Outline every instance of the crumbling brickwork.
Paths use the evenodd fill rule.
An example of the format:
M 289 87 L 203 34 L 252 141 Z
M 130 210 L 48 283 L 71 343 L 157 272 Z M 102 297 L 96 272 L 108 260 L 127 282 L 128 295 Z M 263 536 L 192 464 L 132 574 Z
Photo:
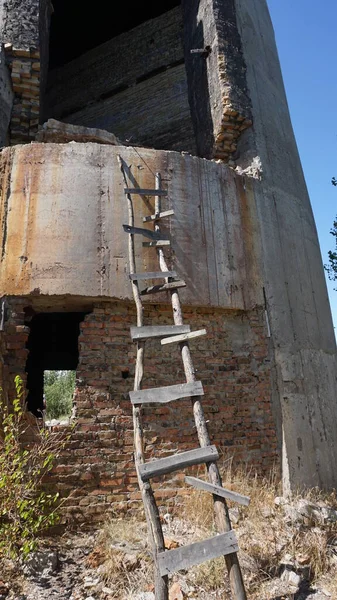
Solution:
M 4 43 L 5 55 L 11 78 L 14 95 L 12 114 L 10 124 L 10 140 L 11 144 L 33 141 L 38 130 L 41 96 L 44 91 L 48 66 L 49 29 L 52 7 L 50 0 L 24 0 L 8 0 L 5 6 L 2 32 L 0 22 L 0 41 Z
M 9 300 L 3 299 L 1 308 L 3 312 L 4 330 L 0 332 L 0 341 L 2 352 L 2 388 L 6 396 L 10 399 L 15 397 L 15 390 L 14 379 L 16 375 L 20 376 L 25 384 L 26 378 L 26 373 L 25 368 L 28 352 L 26 346 L 28 339 L 29 331 L 29 327 L 25 326 L 25 318 L 24 307 L 27 303 L 25 299 L 18 298 Z
M 13 107 L 10 124 L 10 140 L 12 145 L 26 141 L 34 140 L 38 130 L 40 110 L 40 54 L 39 50 L 31 49 L 25 50 L 15 49 L 8 45 L 6 52 L 7 63 L 9 67 L 14 95 Z
M 133 385 L 135 347 L 130 338 L 129 327 L 135 323 L 134 307 L 130 304 L 112 303 L 95 309 L 82 322 L 80 340 L 80 363 L 77 371 L 78 383 L 75 395 L 77 426 L 61 463 L 56 467 L 52 480 L 64 494 L 72 491 L 69 510 L 79 519 L 101 520 L 107 512 L 132 510 L 141 505 L 133 459 L 133 431 L 131 405 L 128 395 Z M 263 310 L 257 309 L 246 313 L 185 308 L 184 313 L 185 319 L 192 329 L 207 327 L 207 336 L 193 343 L 193 354 L 198 378 L 203 382 L 205 393 L 203 404 L 212 440 L 221 452 L 235 457 L 235 464 L 246 463 L 260 472 L 269 470 L 277 459 L 275 430 L 270 401 L 270 359 Z M 168 405 L 144 407 L 144 424 L 147 458 L 164 456 L 179 451 L 195 448 L 198 443 L 189 399 Z M 158 341 L 147 342 L 145 368 L 144 388 L 175 384 L 184 379 L 179 350 L 174 343 L 162 349 Z M 179 473 L 161 480 L 155 487 L 157 496 L 168 504 L 178 500 L 183 483 L 183 474 Z M 172 320 L 171 306 L 152 306 L 145 309 L 145 317 L 149 323 L 171 324 Z
M 124 512 L 141 508 L 141 504 L 133 458 L 133 430 L 131 404 L 127 393 L 133 389 L 135 349 L 130 337 L 129 329 L 135 322 L 134 304 L 111 302 L 96 305 L 82 322 L 79 343 L 80 356 L 74 402 L 76 408 L 75 429 L 61 459 L 48 480 L 48 484 L 56 486 L 63 496 L 70 495 L 67 512 L 80 521 L 101 521 L 108 512 Z M 184 308 L 185 322 L 190 324 L 192 330 L 205 327 L 208 335 L 191 343 L 198 378 L 203 384 L 205 392 L 203 405 L 212 440 L 224 457 L 234 457 L 236 465 L 244 462 L 260 473 L 266 472 L 278 463 L 274 420 L 271 410 L 271 359 L 263 309 L 257 309 L 248 312 Z M 162 457 L 176 452 L 195 448 L 198 444 L 190 401 L 183 399 L 168 405 L 144 407 L 144 426 L 147 458 Z M 29 328 L 25 323 L 28 301 L 24 298 L 7 300 L 5 330 L 1 335 L 5 365 L 4 370 L 4 383 L 10 397 L 14 392 L 13 378 L 18 374 L 26 381 L 25 368 L 28 352 L 25 347 L 28 340 Z M 174 384 L 185 381 L 180 354 L 176 344 L 161 348 L 159 340 L 147 341 L 143 388 Z M 184 493 L 182 472 L 161 479 L 155 486 L 157 496 L 167 503 L 179 502 L 179 497 Z M 170 305 L 154 305 L 145 307 L 145 318 L 148 323 L 169 324 L 173 323 Z M 34 438 L 31 427 L 29 440 Z M 55 428 L 67 429 L 63 424 Z

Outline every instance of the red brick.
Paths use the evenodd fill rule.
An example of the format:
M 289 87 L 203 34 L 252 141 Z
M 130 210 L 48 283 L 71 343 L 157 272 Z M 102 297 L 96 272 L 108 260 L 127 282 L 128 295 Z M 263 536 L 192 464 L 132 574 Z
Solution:
M 95 308 L 93 313 L 87 315 L 81 325 L 80 358 L 77 374 L 82 384 L 76 389 L 75 398 L 79 423 L 57 469 L 49 481 L 58 480 L 62 489 L 80 494 L 82 504 L 79 518 L 99 519 L 105 516 L 108 506 L 123 512 L 141 506 L 133 455 L 132 407 L 128 395 L 132 388 L 136 348 L 130 339 L 129 328 L 136 320 L 134 305 L 110 302 Z M 220 450 L 234 456 L 235 464 L 244 461 L 261 471 L 269 470 L 277 459 L 275 425 L 271 411 L 270 363 L 264 361 L 269 355 L 269 345 L 264 326 L 264 307 L 245 313 L 204 308 L 184 309 L 186 323 L 191 325 L 192 330 L 206 327 L 208 334 L 197 344 L 190 345 L 198 377 L 204 384 L 205 394 L 203 404 L 212 440 Z M 198 445 L 190 400 L 183 400 L 166 406 L 143 407 L 143 422 L 147 460 L 192 448 Z M 176 347 L 162 349 L 157 341 L 147 343 L 143 388 L 174 384 L 185 380 L 179 351 Z M 13 322 L 7 324 L 2 342 L 15 345 L 4 356 L 6 365 L 5 376 L 12 378 L 14 374 L 24 373 L 27 354 L 24 339 L 15 339 L 15 327 L 23 325 L 24 316 L 20 307 Z M 172 503 L 177 491 L 183 496 L 184 473 L 160 478 L 156 484 L 156 496 L 168 504 Z M 172 324 L 172 306 L 145 306 L 145 324 Z M 237 322 L 239 329 L 244 319 L 248 334 L 243 348 L 235 355 L 231 336 Z M 130 375 L 126 380 L 122 376 L 122 370 L 130 370 Z M 250 366 L 254 358 L 257 377 Z M 196 474 L 201 470 L 197 468 L 189 470 Z

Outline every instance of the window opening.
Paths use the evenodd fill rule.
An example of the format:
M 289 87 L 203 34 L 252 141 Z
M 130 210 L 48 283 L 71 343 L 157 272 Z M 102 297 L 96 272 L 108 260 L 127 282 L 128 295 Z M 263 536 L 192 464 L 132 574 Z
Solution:
M 45 421 L 47 425 L 52 423 L 55 420 L 62 423 L 68 423 L 73 411 L 73 397 L 75 388 L 76 376 L 76 371 L 72 370 L 44 370 L 44 393 L 43 400 Z
M 45 409 L 44 402 L 45 371 L 60 372 L 75 372 L 77 368 L 79 359 L 78 340 L 80 329 L 80 324 L 84 319 L 87 313 L 81 312 L 58 313 L 37 313 L 27 324 L 31 327 L 27 345 L 29 352 L 26 364 L 27 380 L 27 410 L 33 413 L 36 417 L 41 418 Z

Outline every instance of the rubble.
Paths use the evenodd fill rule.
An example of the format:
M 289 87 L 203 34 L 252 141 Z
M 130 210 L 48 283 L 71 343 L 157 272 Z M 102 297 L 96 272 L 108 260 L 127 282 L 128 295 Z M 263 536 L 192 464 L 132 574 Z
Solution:
M 231 516 L 237 518 L 235 529 L 239 539 L 241 564 L 248 596 L 252 600 L 306 600 L 326 600 L 335 596 L 329 591 L 336 575 L 337 539 L 335 520 L 335 508 L 320 500 L 313 501 L 309 498 L 284 499 L 280 497 L 273 498 L 267 490 L 265 495 L 257 488 L 254 507 L 236 509 L 230 508 Z M 44 542 L 41 550 L 30 555 L 27 561 L 18 564 L 14 561 L 1 562 L 0 600 L 100 600 L 155 600 L 150 552 L 143 521 L 135 525 L 135 520 L 117 519 L 107 524 L 107 529 L 93 533 L 70 534 L 50 540 L 49 545 Z M 222 558 L 175 574 L 170 582 L 169 600 L 215 600 L 226 596 L 229 592 L 227 579 L 224 575 Z M 209 536 L 204 513 L 198 503 L 199 520 L 190 522 L 191 508 L 188 504 L 183 518 L 171 513 L 164 514 L 162 518 L 166 549 L 172 549 Z M 313 545 L 318 540 L 329 539 L 325 552 L 315 554 L 308 544 L 301 546 L 301 538 L 296 539 L 300 533 L 312 535 Z M 315 561 L 325 560 L 325 570 L 321 568 L 319 579 L 314 576 Z
M 116 145 L 120 145 L 120 142 L 114 134 L 104 130 L 75 125 L 58 121 L 54 119 L 50 119 L 40 127 L 35 139 L 39 142 L 59 143 L 78 142 L 83 143 L 94 142 L 102 144 Z

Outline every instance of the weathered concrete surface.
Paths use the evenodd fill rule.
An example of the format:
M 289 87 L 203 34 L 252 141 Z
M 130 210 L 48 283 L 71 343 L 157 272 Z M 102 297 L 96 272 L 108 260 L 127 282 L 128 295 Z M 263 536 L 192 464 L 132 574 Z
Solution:
M 3 41 L 7 43 L 11 43 L 14 47 L 22 49 L 28 49 L 31 47 L 35 48 L 39 46 L 39 27 L 40 9 L 48 3 L 49 5 L 49 0 L 16 0 L 6 0 L 3 4 Z M 0 15 L 1 17 L 1 8 Z
M 4 17 L 4 0 L 0 0 L 0 37 L 1 43 L 3 40 L 3 35 Z
M 282 438 L 284 483 L 286 489 L 317 485 L 329 488 L 337 486 L 337 433 L 336 346 L 316 229 L 291 124 L 271 22 L 265 0 L 236 0 L 237 16 L 247 68 L 247 80 L 253 108 L 254 129 L 246 132 L 239 146 L 238 160 L 243 168 L 248 166 L 254 156 L 259 156 L 263 173 L 261 182 L 246 181 L 247 192 L 255 199 L 261 245 L 261 262 L 269 317 L 275 354 L 276 373 L 274 393 L 275 399 L 275 411 L 279 425 L 279 438 Z
M 187 81 L 184 63 L 183 40 L 183 26 L 181 9 L 178 7 L 166 13 L 114 38 L 50 73 L 44 118 L 52 117 L 76 124 L 104 129 L 116 134 L 122 140 L 129 140 L 133 145 L 154 147 L 159 149 L 184 150 L 195 154 L 195 139 L 188 100 Z
M 49 119 L 39 130 L 36 136 L 36 141 L 40 142 L 65 143 L 73 141 L 82 143 L 93 142 L 112 145 L 120 145 L 120 143 L 114 134 L 100 129 L 77 126 L 61 122 L 54 119 Z
M 226 166 L 173 152 L 72 142 L 68 144 L 34 144 L 2 150 L 2 163 L 1 246 L 0 295 L 20 295 L 35 294 L 122 298 L 132 299 L 128 273 L 128 235 L 121 229 L 128 217 L 122 176 L 117 158 L 118 154 L 131 166 L 135 187 L 153 188 L 155 171 L 160 171 L 168 191 L 166 207 L 175 209 L 175 216 L 163 221 L 163 232 L 172 235 L 172 251 L 171 266 L 189 285 L 182 292 L 183 302 L 193 305 L 205 305 L 242 309 L 263 303 L 262 288 L 255 259 L 255 222 L 240 178 Z M 142 248 L 143 237 L 137 235 L 137 270 L 142 271 L 158 271 L 155 248 Z M 136 226 L 143 227 L 142 216 L 154 213 L 153 200 L 146 202 L 135 196 Z M 160 294 L 158 301 L 167 302 L 166 294 Z
M 12 108 L 13 100 L 14 95 L 12 89 L 10 75 L 7 67 L 5 63 L 5 59 L 4 52 L 1 46 L 1 41 L 0 44 L 0 147 L 6 145 L 8 130 Z M 1 12 L 0 17 L 1 19 Z

